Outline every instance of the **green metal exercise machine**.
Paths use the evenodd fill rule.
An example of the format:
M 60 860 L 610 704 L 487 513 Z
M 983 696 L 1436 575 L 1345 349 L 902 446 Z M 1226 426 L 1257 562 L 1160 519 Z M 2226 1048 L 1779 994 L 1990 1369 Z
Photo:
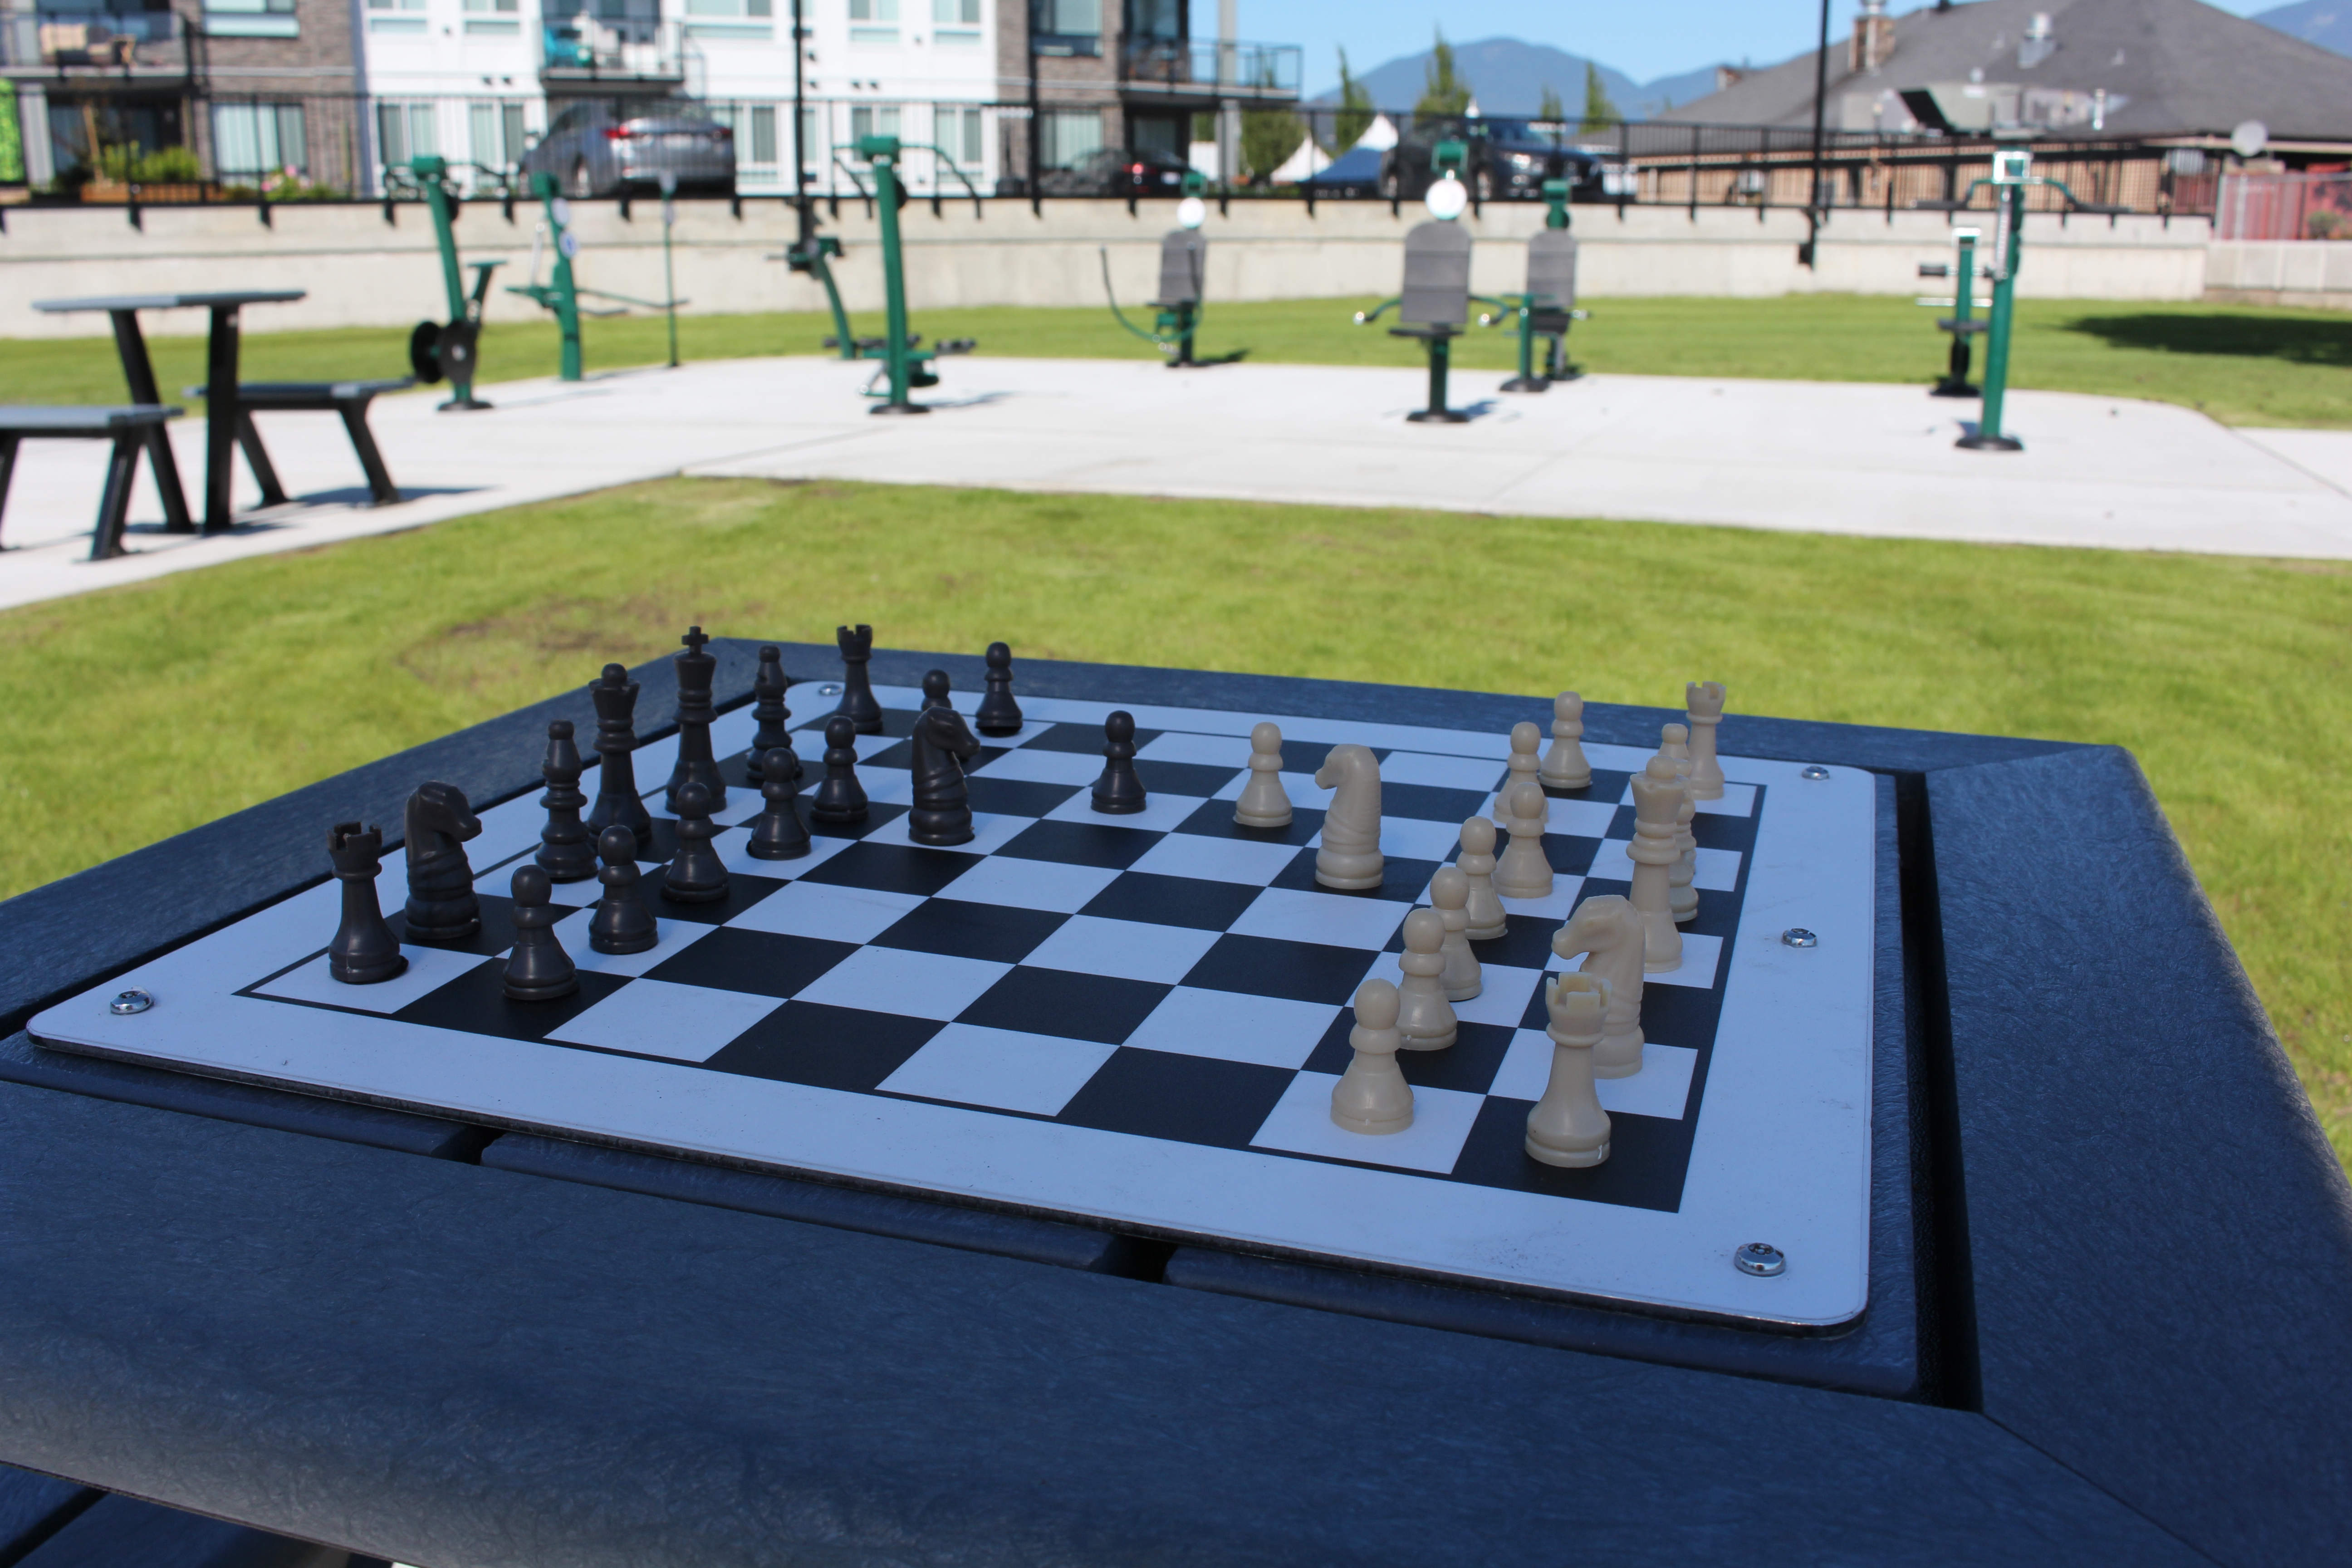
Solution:
M 1148 332 L 1129 322 L 1118 305 L 1109 275 L 1107 247 L 1097 247 L 1106 292 L 1113 316 L 1121 327 L 1169 356 L 1167 368 L 1194 368 L 1235 363 L 1246 356 L 1246 348 L 1205 360 L 1195 355 L 1194 340 L 1204 313 L 1205 239 L 1200 234 L 1207 210 L 1202 195 L 1208 184 L 1199 171 L 1188 171 L 1176 216 L 1179 227 L 1162 237 L 1158 296 L 1149 303 L 1157 313 L 1152 330 Z
M 428 384 L 447 379 L 454 395 L 438 406 L 443 411 L 478 411 L 492 405 L 473 396 L 484 304 L 492 271 L 504 263 L 499 259 L 472 262 L 476 277 L 470 292 L 466 289 L 453 229 L 459 210 L 459 195 L 447 160 L 436 156 L 417 156 L 403 170 L 389 171 L 406 184 L 413 184 L 426 202 L 434 222 L 449 313 L 447 322 L 420 321 L 411 334 L 409 363 L 418 380 Z M 499 171 L 481 169 L 482 173 L 503 181 Z
M 1502 296 L 1503 313 L 1481 316 L 1481 325 L 1494 326 L 1507 319 L 1516 322 L 1517 336 L 1517 374 L 1498 388 L 1506 393 L 1542 393 L 1553 383 L 1574 379 L 1582 373 L 1567 361 L 1564 342 L 1571 322 L 1588 319 L 1588 313 L 1575 308 L 1577 243 L 1570 233 L 1569 186 L 1564 180 L 1545 181 L 1541 191 L 1549 205 L 1545 228 L 1528 240 L 1527 292 Z
M 1433 148 L 1433 163 L 1439 175 L 1423 198 L 1432 220 L 1418 225 L 1406 235 L 1402 294 L 1354 317 L 1356 324 L 1369 324 L 1394 308 L 1402 325 L 1389 328 L 1391 336 L 1419 339 L 1426 348 L 1429 373 L 1427 406 L 1405 416 L 1410 423 L 1466 424 L 1473 414 L 1450 408 L 1447 401 L 1451 341 L 1464 334 L 1469 321 L 1471 237 L 1456 222 L 1468 205 L 1468 194 L 1460 178 L 1468 153 L 1465 142 L 1449 139 Z M 1504 310 L 1503 301 L 1480 297 L 1480 301 Z
M 1922 298 L 1917 303 L 1930 307 L 1952 306 L 1954 315 L 1937 320 L 1936 327 L 1952 337 L 1946 373 L 1930 389 L 1930 396 L 1969 398 L 1980 397 L 1982 390 L 1969 380 L 1971 365 L 1971 337 L 1984 331 L 1989 323 L 1974 315 L 1977 280 L 1990 272 L 1978 264 L 1975 252 L 1982 232 L 1970 226 L 1954 230 L 1957 254 L 1955 263 L 1922 263 L 1918 268 L 1921 278 L 1952 277 L 1956 279 L 1953 298 Z
M 865 395 L 884 399 L 871 413 L 898 415 L 928 413 L 929 407 L 911 402 L 911 390 L 938 384 L 937 358 L 969 353 L 976 345 L 971 339 L 948 340 L 927 349 L 920 347 L 920 335 L 908 332 L 899 212 L 906 199 L 898 167 L 906 151 L 919 149 L 935 153 L 940 166 L 954 171 L 978 205 L 978 193 L 944 152 L 929 144 L 903 142 L 893 135 L 867 135 L 856 141 L 855 153 L 871 165 L 875 181 L 875 202 L 881 231 L 886 293 L 886 333 L 882 339 L 855 340 L 855 352 L 843 355 L 882 362 Z M 835 294 L 834 301 L 837 320 L 846 326 Z M 845 329 L 840 341 L 845 345 L 853 343 Z
M 560 380 L 576 383 L 583 378 L 581 318 L 584 315 L 608 317 L 625 315 L 629 306 L 667 311 L 669 319 L 669 364 L 677 365 L 676 310 L 690 300 L 676 298 L 670 235 L 676 222 L 674 175 L 663 175 L 662 212 L 666 299 L 651 300 L 580 286 L 572 268 L 582 247 L 572 226 L 573 211 L 570 200 L 560 194 L 554 175 L 542 172 L 532 174 L 533 194 L 541 200 L 544 215 L 540 230 L 534 235 L 530 283 L 508 287 L 506 292 L 531 300 L 554 314 L 561 332 Z M 553 237 L 553 259 L 548 284 L 536 281 L 543 242 L 549 235 Z M 600 309 L 582 302 L 589 300 L 614 301 L 620 309 Z

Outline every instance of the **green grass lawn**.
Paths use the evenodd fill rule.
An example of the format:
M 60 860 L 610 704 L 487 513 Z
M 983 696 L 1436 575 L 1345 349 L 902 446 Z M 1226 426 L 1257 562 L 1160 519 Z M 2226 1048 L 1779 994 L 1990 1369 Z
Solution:
M 727 635 L 824 641 L 837 622 L 871 621 L 887 647 L 972 650 L 1003 637 L 1019 654 L 1548 694 L 1571 683 L 1597 700 L 1673 704 L 1687 678 L 1724 679 L 1737 711 L 2117 743 L 2137 753 L 2342 1153 L 2352 1157 L 2352 878 L 2341 826 L 2352 812 L 2352 572 L 2337 564 L 1832 537 L 1650 524 L 761 481 L 671 480 L 199 571 L 0 614 L 0 687 L 13 691 L 11 744 L 0 756 L 0 894 L 11 893 L 590 679 L 604 661 L 662 654 L 689 621 Z
M 2013 385 L 2170 401 L 2196 407 L 2228 424 L 2352 428 L 2352 314 L 2252 306 L 2021 300 L 2011 370 Z M 1946 340 L 1933 330 L 1934 312 L 1898 298 L 1818 294 L 1755 300 L 1670 298 L 1588 300 L 1594 318 L 1574 329 L 1575 359 L 1591 370 L 1663 374 L 1928 384 L 1943 370 Z M 1199 345 L 1205 355 L 1244 347 L 1260 362 L 1418 365 L 1419 346 L 1349 320 L 1370 299 L 1213 305 Z M 932 338 L 975 337 L 983 354 L 1154 359 L 1157 351 L 1118 329 L 1103 308 L 916 310 L 914 325 Z M 247 334 L 244 353 L 248 379 L 313 379 L 405 374 L 406 327 Z M 124 391 L 110 338 L 0 341 L 0 381 L 12 399 L 85 403 L 120 400 Z M 831 321 L 814 314 L 682 316 L 681 352 L 687 361 L 815 352 Z M 559 343 L 551 323 L 495 324 L 484 334 L 481 361 L 488 382 L 555 374 Z M 666 324 L 656 316 L 591 321 L 583 330 L 590 369 L 656 363 L 667 357 Z M 192 336 L 151 339 L 160 383 L 168 397 L 203 380 L 203 340 Z M 1476 331 L 1455 351 L 1458 365 L 1502 370 L 1515 363 L 1513 340 L 1504 331 Z M 879 316 L 856 320 L 859 332 L 880 332 Z

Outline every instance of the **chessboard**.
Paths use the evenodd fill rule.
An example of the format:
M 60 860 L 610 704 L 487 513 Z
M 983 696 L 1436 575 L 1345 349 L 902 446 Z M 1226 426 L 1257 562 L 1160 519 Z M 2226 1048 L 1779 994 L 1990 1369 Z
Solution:
M 1678 970 L 1646 977 L 1643 1070 L 1598 1089 L 1613 1124 L 1608 1162 L 1579 1171 L 1533 1162 L 1521 1145 L 1553 1057 L 1542 994 L 1553 933 L 1581 898 L 1628 889 L 1631 777 L 1648 752 L 1591 743 L 1591 785 L 1552 795 L 1543 847 L 1557 875 L 1550 899 L 1507 901 L 1507 934 L 1475 944 L 1486 981 L 1450 1050 L 1402 1054 L 1417 1115 L 1402 1133 L 1359 1135 L 1329 1120 L 1330 1090 L 1349 1060 L 1350 997 L 1368 976 L 1397 978 L 1402 927 L 1472 814 L 1493 814 L 1509 749 L 1504 733 L 1131 704 L 1146 809 L 1115 817 L 1090 809 L 1110 703 L 1024 697 L 1024 726 L 969 761 L 975 837 L 950 850 L 908 842 L 909 735 L 922 693 L 883 685 L 884 733 L 856 739 L 869 816 L 847 828 L 814 824 L 810 855 L 772 862 L 743 852 L 761 796 L 744 784 L 751 710 L 720 714 L 710 731 L 728 784 L 716 845 L 731 878 L 723 901 L 685 906 L 652 896 L 676 837 L 660 790 L 677 752 L 674 734 L 634 753 L 656 833 L 642 866 L 659 943 L 633 956 L 595 953 L 585 940 L 594 880 L 556 886 L 574 912 L 553 928 L 580 969 L 578 993 L 556 1002 L 514 1003 L 501 992 L 511 871 L 535 851 L 545 815 L 531 794 L 484 811 L 470 852 L 484 916 L 480 934 L 456 947 L 405 943 L 406 973 L 368 987 L 331 980 L 324 950 L 338 923 L 339 885 L 317 885 L 51 1008 L 30 1025 L 43 1045 L 519 1130 L 1061 1217 L 1156 1237 L 1768 1325 L 1827 1328 L 1860 1315 L 1868 1293 L 1874 793 L 1868 773 L 1724 755 L 1727 789 L 1696 816 L 1698 910 Z M 1384 885 L 1341 894 L 1314 881 L 1324 752 L 1346 741 L 1373 748 L 1382 774 Z M 1279 723 L 1292 826 L 1267 831 L 1234 823 L 1255 723 Z M 388 854 L 378 891 L 396 932 L 406 886 L 401 857 Z M 1790 1260 L 1778 1277 L 1743 1273 L 1733 1256 L 1763 1240 Z M 823 714 L 801 713 L 793 740 L 815 784 Z M 142 1013 L 110 1009 L 126 988 L 153 997 Z

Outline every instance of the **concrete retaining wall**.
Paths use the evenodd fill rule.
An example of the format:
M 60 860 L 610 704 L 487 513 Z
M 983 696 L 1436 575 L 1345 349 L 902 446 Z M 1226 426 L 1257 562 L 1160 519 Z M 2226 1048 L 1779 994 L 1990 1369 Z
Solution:
M 2320 308 L 2352 309 L 2352 241 L 2216 241 L 2208 249 L 2206 278 L 2208 298 L 2256 303 L 2300 305 Z
M 402 205 L 389 226 L 378 205 L 292 205 L 274 208 L 265 227 L 253 208 L 148 207 L 134 229 L 121 208 L 12 209 L 0 245 L 0 336 L 89 335 L 107 331 L 102 315 L 42 316 L 29 301 L 58 297 L 234 288 L 306 288 L 307 300 L 247 311 L 248 331 L 406 323 L 445 312 L 431 224 L 422 205 Z M 1918 262 L 1949 258 L 1949 226 L 1942 214 L 1841 212 L 1824 230 L 1817 271 L 1797 264 L 1801 214 L 1722 209 L 1578 207 L 1583 290 L 1591 295 L 1767 296 L 1811 290 L 1905 295 L 1948 290 L 1916 276 Z M 1108 248 L 1122 303 L 1141 303 L 1155 289 L 1157 238 L 1173 224 L 1172 204 L 1047 202 L 1041 216 L 1018 201 L 963 202 L 933 216 L 927 202 L 905 209 L 910 297 L 915 305 L 1100 305 L 1100 249 Z M 1393 293 L 1399 281 L 1402 235 L 1423 215 L 1412 204 L 1392 217 L 1386 203 L 1237 204 L 1209 220 L 1211 299 L 1262 300 Z M 2194 300 L 2208 285 L 2208 226 L 2200 220 L 2036 217 L 2030 220 L 2021 294 L 2121 300 Z M 681 202 L 675 237 L 677 288 L 696 312 L 822 309 L 822 290 L 772 259 L 795 232 L 789 208 L 757 199 L 736 218 L 724 202 Z M 582 284 L 650 300 L 662 289 L 659 204 L 638 201 L 625 220 L 613 202 L 577 204 Z M 1519 288 L 1523 263 L 1517 243 L 1542 224 L 1539 206 L 1496 204 L 1465 223 L 1478 238 L 1475 287 L 1494 294 Z M 520 203 L 510 224 L 493 202 L 467 205 L 457 235 L 467 258 L 508 258 L 499 282 L 521 282 L 531 247 L 536 210 Z M 845 202 L 830 227 L 850 250 L 837 271 L 852 310 L 880 308 L 876 226 L 860 203 Z M 536 305 L 499 292 L 492 319 L 541 319 Z M 152 318 L 151 331 L 201 331 L 199 312 Z

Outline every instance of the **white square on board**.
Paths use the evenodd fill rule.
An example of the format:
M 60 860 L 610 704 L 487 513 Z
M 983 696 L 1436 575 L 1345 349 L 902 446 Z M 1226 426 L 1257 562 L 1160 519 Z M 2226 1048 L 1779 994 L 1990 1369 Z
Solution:
M 1378 951 L 1395 934 L 1411 906 L 1391 900 L 1267 887 L 1229 928 L 1235 934 Z
M 1171 984 L 1180 983 L 1219 938 L 1219 931 L 1076 915 L 1023 959 L 1024 965 Z
M 1138 759 L 1245 770 L 1253 752 L 1247 738 L 1170 731 L 1159 735 L 1138 751 Z
M 1300 854 L 1296 846 L 1171 833 L 1129 866 L 1133 871 L 1265 887 Z
M 1528 1003 L 1543 979 L 1542 972 L 1489 964 L 1482 966 L 1483 989 L 1477 997 L 1451 1004 L 1459 1022 L 1517 1027 L 1525 1016 Z M 1398 952 L 1381 952 L 1374 961 L 1363 978 L 1385 980 L 1393 985 L 1402 984 Z
M 1519 899 L 1505 897 L 1500 900 L 1507 913 L 1564 921 L 1571 910 L 1581 890 L 1584 879 L 1555 871 L 1551 893 L 1540 899 Z
M 971 820 L 973 837 L 958 845 L 944 847 L 949 852 L 973 855 L 992 854 L 1031 826 L 1034 818 L 974 812 Z M 908 835 L 912 818 L 909 814 L 901 816 L 865 835 L 863 842 L 904 847 L 914 847 Z
M 1311 773 L 1284 772 L 1277 775 L 1294 809 L 1327 810 L 1337 791 L 1317 787 Z M 1248 771 L 1245 767 L 1214 794 L 1214 799 L 1237 800 L 1247 784 Z
M 1253 1146 L 1319 1155 L 1440 1174 L 1452 1171 L 1484 1102 L 1484 1096 L 1440 1089 L 1414 1088 L 1414 1121 L 1407 1128 L 1395 1133 L 1364 1134 L 1343 1129 L 1330 1119 L 1331 1096 L 1340 1076 L 1317 1072 L 1299 1072 L 1252 1140 Z
M 1496 790 L 1507 767 L 1492 760 L 1410 752 L 1392 752 L 1379 763 L 1382 782 L 1491 793 Z
M 812 837 L 807 853 L 787 860 L 764 860 L 754 857 L 748 851 L 752 837 L 748 826 L 741 830 L 721 833 L 712 841 L 721 863 L 730 872 L 750 876 L 789 879 L 802 877 L 848 847 L 857 840 L 827 837 Z
M 1180 986 L 1123 1043 L 1129 1047 L 1294 1068 L 1307 1060 L 1339 1009 L 1328 1005 Z
M 1694 1048 L 1647 1042 L 1644 1047 L 1642 1070 L 1629 1078 L 1596 1079 L 1597 1097 L 1609 1113 L 1649 1116 L 1678 1121 L 1685 1115 L 1697 1054 Z M 1534 1100 L 1541 1098 L 1549 1083 L 1555 1047 L 1546 1032 L 1518 1030 L 1487 1092 L 1492 1097 Z
M 1105 764 L 1101 756 L 1063 752 L 1023 749 L 994 759 L 973 770 L 972 776 L 1061 785 L 1089 785 L 1100 775 Z
M 1459 845 L 1461 824 L 1382 816 L 1381 829 L 1381 849 L 1384 856 L 1406 859 L 1444 861 L 1454 854 Z M 1311 842 L 1320 848 L 1322 835 L 1318 832 Z
M 1013 967 L 1010 964 L 949 955 L 868 946 L 860 948 L 798 994 L 798 1001 L 902 1016 L 950 1021 L 968 1007 Z
M 912 805 L 912 772 L 894 769 L 874 769 L 861 774 L 861 784 L 870 803 L 889 805 Z
M 331 977 L 329 957 L 323 953 L 257 989 L 259 994 L 386 1015 L 394 1013 L 485 963 L 479 954 L 403 943 L 400 952 L 410 960 L 406 971 L 391 980 L 363 985 L 346 984 Z
M 1712 800 L 1701 800 L 1696 803 L 1697 811 L 1704 814 L 1721 815 L 1741 817 L 1752 816 L 1755 785 L 1726 783 L 1723 797 Z M 1634 804 L 1630 779 L 1618 804 L 1628 805 Z
M 1711 990 L 1719 963 L 1722 942 L 1719 937 L 1683 931 L 1681 935 L 1682 961 L 1678 968 L 1669 972 L 1652 972 L 1644 974 L 1645 984 L 1667 984 Z
M 1618 805 L 1609 802 L 1547 797 L 1547 833 L 1566 837 L 1601 837 L 1606 836 L 1617 814 Z
M 999 856 L 981 861 L 947 886 L 937 896 L 970 902 L 1066 913 L 1076 911 L 1097 896 L 1120 874 L 1116 869 Z
M 1741 857 L 1741 851 L 1701 847 L 1695 851 L 1694 887 L 1703 891 L 1732 892 L 1737 890 Z M 1630 858 L 1630 839 L 1605 839 L 1596 851 L 1588 875 L 1600 880 L 1630 881 L 1634 865 Z
M 924 896 L 795 880 L 728 921 L 730 925 L 748 930 L 848 942 L 868 942 L 924 901 Z
M 1110 1046 L 951 1022 L 878 1086 L 885 1091 L 1048 1116 L 1056 1115 L 1118 1047 Z
M 547 1037 L 569 1043 L 687 1061 L 705 1061 L 782 1004 L 779 998 L 638 978 L 551 1032 Z
M 589 942 L 593 910 L 583 909 L 562 919 L 551 929 L 580 971 L 629 976 L 643 974 L 718 927 L 710 924 L 656 917 L 657 942 L 652 949 L 631 954 L 607 954 L 594 951 Z
M 1169 832 L 1191 817 L 1205 802 L 1205 797 L 1176 795 L 1150 792 L 1143 811 L 1128 814 L 1108 814 L 1093 810 L 1091 791 L 1082 791 L 1045 815 L 1049 820 L 1078 822 L 1150 831 Z

